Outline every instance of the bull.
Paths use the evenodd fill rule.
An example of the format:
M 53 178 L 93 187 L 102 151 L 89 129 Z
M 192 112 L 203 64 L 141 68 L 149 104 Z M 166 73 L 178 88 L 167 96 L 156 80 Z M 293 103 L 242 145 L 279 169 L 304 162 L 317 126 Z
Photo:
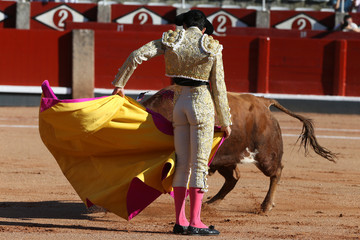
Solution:
M 319 144 L 314 133 L 314 127 L 311 120 L 301 115 L 295 113 L 285 108 L 275 100 L 262 97 L 258 97 L 250 94 L 243 94 L 228 92 L 228 98 L 232 116 L 232 134 L 222 145 L 209 167 L 209 174 L 210 176 L 217 171 L 225 178 L 225 182 L 217 194 L 207 201 L 208 205 L 222 200 L 234 188 L 240 177 L 239 163 L 251 163 L 255 164 L 257 168 L 270 178 L 270 183 L 268 191 L 261 205 L 260 212 L 265 213 L 271 210 L 274 205 L 274 197 L 277 185 L 280 179 L 283 167 L 282 161 L 283 149 L 283 144 L 280 126 L 277 120 L 272 114 L 269 108 L 273 106 L 283 112 L 301 121 L 303 125 L 301 134 L 299 135 L 300 144 L 305 150 L 305 155 L 309 154 L 307 149 L 312 148 L 316 154 L 330 161 L 335 162 L 336 155 Z M 162 115 L 170 121 L 172 121 L 174 86 L 170 86 L 161 90 L 142 103 L 144 106 Z

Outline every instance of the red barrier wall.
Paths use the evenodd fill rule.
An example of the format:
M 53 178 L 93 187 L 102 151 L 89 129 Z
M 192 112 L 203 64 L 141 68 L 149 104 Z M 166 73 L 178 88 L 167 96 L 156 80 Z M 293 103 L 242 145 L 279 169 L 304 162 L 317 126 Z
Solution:
M 71 87 L 71 68 L 72 64 L 71 55 L 71 32 L 66 32 L 35 30 L 30 30 L 0 29 L 0 44 L 1 48 L 0 69 L 0 85 L 31 86 L 40 86 L 43 80 L 49 80 L 53 86 L 62 86 Z
M 254 36 L 233 36 L 231 37 L 217 37 L 224 46 L 223 55 L 226 81 L 229 91 L 242 92 L 261 92 L 297 94 L 335 95 L 360 96 L 360 83 L 358 79 L 358 56 L 360 56 L 360 40 L 301 39 L 281 38 L 258 38 Z M 7 46 L 2 48 L 0 62 L 0 85 L 31 86 L 39 86 L 43 80 L 48 79 L 53 86 L 71 87 L 72 45 L 71 32 L 64 31 L 0 29 L 0 46 Z M 161 38 L 162 32 L 139 32 L 135 31 L 121 32 L 96 30 L 95 35 L 95 88 L 112 88 L 111 82 L 120 67 L 131 52 L 151 40 Z M 144 62 L 137 70 L 127 85 L 127 89 L 147 89 L 158 90 L 170 83 L 170 79 L 166 77 L 163 57 L 158 57 L 148 62 Z
M 0 28 L 14 28 L 16 27 L 15 22 L 16 24 L 16 3 L 14 2 L 5 2 L 1 1 L 0 4 Z
M 95 31 L 95 87 L 100 88 L 112 88 L 111 82 L 121 66 L 132 51 L 140 47 L 150 41 L 161 38 L 161 33 L 147 32 L 143 33 L 135 32 L 127 32 L 117 33 L 106 31 Z M 163 57 L 157 57 L 148 62 L 143 62 L 138 68 L 132 76 L 129 82 L 126 86 L 129 89 L 160 89 L 170 84 L 169 79 L 164 76 L 165 68 Z
M 335 53 L 333 44 L 328 40 L 296 39 L 271 39 L 270 56 L 270 71 L 269 75 L 270 83 L 270 92 L 275 93 L 304 94 L 310 94 L 331 95 L 332 93 L 333 72 L 334 60 Z
M 360 46 L 360 41 L 351 40 L 347 40 L 347 53 L 346 64 L 347 62 L 346 69 L 346 81 L 345 94 L 349 96 L 360 96 L 360 82 L 359 78 L 360 74 L 359 70 Z
M 237 37 L 226 38 L 228 37 L 220 37 L 216 38 L 222 43 L 224 47 L 223 52 L 223 57 L 225 73 L 225 78 L 228 90 L 230 91 L 243 92 L 256 92 L 256 86 L 257 70 L 258 52 L 257 50 L 258 46 L 258 41 L 256 37 L 241 37 L 235 36 Z

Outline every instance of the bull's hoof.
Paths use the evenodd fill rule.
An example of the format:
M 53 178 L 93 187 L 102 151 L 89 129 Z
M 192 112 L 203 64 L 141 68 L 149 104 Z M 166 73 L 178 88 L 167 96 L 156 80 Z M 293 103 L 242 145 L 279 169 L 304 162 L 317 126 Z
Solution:
M 258 215 L 263 216 L 268 216 L 270 210 L 266 211 L 264 211 L 261 209 L 260 211 L 259 209 Z
M 214 205 L 220 203 L 222 199 L 217 199 L 211 198 L 211 199 L 205 202 L 205 204 L 210 205 Z
M 261 209 L 259 214 L 261 215 L 265 215 L 269 213 L 275 205 L 274 203 L 270 204 L 269 203 L 265 204 L 263 204 L 265 203 L 261 204 Z

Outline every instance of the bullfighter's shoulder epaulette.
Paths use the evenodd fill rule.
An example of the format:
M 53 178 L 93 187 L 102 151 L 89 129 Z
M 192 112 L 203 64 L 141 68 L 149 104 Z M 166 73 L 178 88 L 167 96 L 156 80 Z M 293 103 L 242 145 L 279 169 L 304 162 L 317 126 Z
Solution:
M 219 42 L 219 41 L 214 39 L 213 37 L 206 34 L 204 34 L 201 40 L 201 44 L 202 48 L 205 52 L 210 54 L 210 56 L 215 56 L 221 52 L 223 48 L 223 47 Z
M 175 31 L 171 30 L 168 31 L 163 33 L 162 38 L 162 43 L 166 46 L 175 49 L 179 46 L 182 41 L 184 37 L 185 30 L 181 30 L 177 29 Z

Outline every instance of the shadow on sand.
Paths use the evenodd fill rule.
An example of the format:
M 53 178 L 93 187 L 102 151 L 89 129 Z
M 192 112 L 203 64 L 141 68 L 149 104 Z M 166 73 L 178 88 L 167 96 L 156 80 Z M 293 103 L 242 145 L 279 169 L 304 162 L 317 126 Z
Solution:
M 0 226 L 9 226 L 43 228 L 50 228 L 87 230 L 96 231 L 104 231 L 144 233 L 167 234 L 169 232 L 147 231 L 143 231 L 119 229 L 113 224 L 114 228 L 104 227 L 89 226 L 77 224 L 56 224 L 32 222 L 37 219 L 65 219 L 99 221 L 108 221 L 104 219 L 93 218 L 83 203 L 79 202 L 57 201 L 43 201 L 41 202 L 0 202 L 0 219 L 3 218 L 0 222 Z M 11 221 L 11 219 L 17 219 L 15 221 Z M 110 223 L 115 221 L 109 220 Z
M 126 230 L 120 230 L 115 228 L 97 227 L 74 224 L 69 225 L 40 223 L 32 222 L 35 219 L 62 219 L 85 220 L 97 220 L 88 215 L 91 213 L 88 211 L 83 203 L 70 202 L 64 201 L 45 201 L 41 202 L 0 202 L 0 218 L 4 218 L 8 220 L 13 219 L 22 220 L 24 221 L 0 221 L 0 226 L 11 226 L 28 227 L 51 228 L 73 229 L 86 230 L 109 231 L 115 231 L 126 232 Z
M 0 202 L 0 217 L 6 218 L 27 219 L 41 218 L 60 219 L 90 219 L 87 215 L 89 213 L 83 203 L 70 202 L 64 201 L 43 201 L 41 202 Z

